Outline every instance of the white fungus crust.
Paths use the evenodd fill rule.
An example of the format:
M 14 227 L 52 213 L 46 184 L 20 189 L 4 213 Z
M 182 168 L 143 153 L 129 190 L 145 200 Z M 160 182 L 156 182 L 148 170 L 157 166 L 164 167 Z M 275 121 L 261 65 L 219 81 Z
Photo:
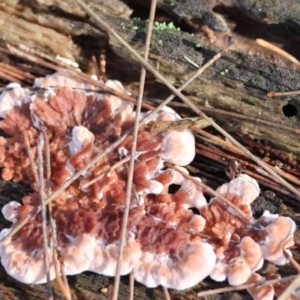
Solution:
M 134 272 L 135 279 L 149 287 L 156 287 L 160 285 L 175 289 L 181 290 L 193 287 L 195 285 L 201 281 L 211 273 L 216 261 L 215 254 L 211 245 L 202 241 L 187 243 L 186 251 L 182 255 L 182 257 L 171 258 L 170 256 L 163 254 L 160 255 L 147 252 L 143 252 L 139 262 L 135 265 Z M 196 272 L 193 270 L 199 270 Z
M 135 279 L 149 287 L 163 286 L 180 290 L 192 287 L 208 276 L 217 281 L 228 280 L 231 285 L 239 285 L 258 278 L 256 273 L 266 259 L 278 265 L 287 263 L 283 250 L 294 245 L 293 237 L 296 227 L 294 220 L 265 212 L 253 225 L 248 223 L 219 199 L 213 198 L 207 203 L 201 188 L 178 172 L 164 166 L 165 161 L 174 164 L 188 174 L 184 166 L 192 162 L 195 155 L 195 138 L 189 130 L 152 132 L 150 127 L 145 126 L 139 129 L 126 240 L 121 269 L 121 275 L 129 274 L 134 269 Z M 36 160 L 36 146 L 41 124 L 46 127 L 50 146 L 52 191 L 56 190 L 71 176 L 117 140 L 133 126 L 135 114 L 132 104 L 116 96 L 91 92 L 94 86 L 57 74 L 36 80 L 34 86 L 49 89 L 44 94 L 36 93 L 30 94 L 28 90 L 18 87 L 0 96 L 0 116 L 4 118 L 0 123 L 0 128 L 13 137 L 1 140 L 0 144 L 2 176 L 4 180 L 21 181 L 31 185 L 33 192 L 24 197 L 21 204 L 13 200 L 2 208 L 3 217 L 12 222 L 12 228 L 1 230 L 0 239 L 4 238 L 30 211 L 39 205 L 38 189 L 33 180 L 30 165 L 21 137 L 25 129 Z M 116 274 L 121 228 L 124 211 L 128 165 L 118 163 L 130 153 L 132 138 L 128 137 L 81 176 L 52 202 L 52 216 L 55 222 L 57 239 L 54 243 L 61 255 L 65 275 L 74 275 L 87 270 L 112 277 Z M 41 217 L 38 213 L 23 228 L 0 247 L 1 262 L 8 274 L 23 283 L 36 284 L 47 282 L 43 259 Z M 250 217 L 252 213 L 250 205 L 260 193 L 258 183 L 249 176 L 243 174 L 216 189 L 220 194 Z M 176 121 L 182 118 L 170 108 L 165 107 L 151 120 L 156 121 Z M 50 263 L 50 277 L 54 280 L 55 274 L 52 253 L 51 229 L 47 226 L 48 244 L 48 256 Z M 119 81 L 107 81 L 107 86 L 120 92 L 127 93 Z M 169 191 L 172 185 L 180 186 L 176 191 Z M 195 213 L 189 208 L 196 208 L 200 213 Z M 260 291 L 251 290 L 255 295 Z

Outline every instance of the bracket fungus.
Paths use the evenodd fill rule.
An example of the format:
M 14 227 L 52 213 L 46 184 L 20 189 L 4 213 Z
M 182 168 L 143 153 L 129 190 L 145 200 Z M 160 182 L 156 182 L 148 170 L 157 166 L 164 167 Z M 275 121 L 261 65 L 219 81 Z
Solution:
M 230 284 L 235 285 L 247 282 L 253 278 L 265 259 L 277 264 L 287 263 L 282 248 L 292 246 L 295 223 L 291 219 L 266 212 L 252 225 L 216 197 L 207 203 L 200 186 L 187 179 L 177 171 L 164 166 L 165 161 L 177 165 L 183 172 L 188 173 L 184 166 L 190 163 L 195 155 L 195 142 L 193 134 L 187 128 L 182 131 L 171 130 L 156 132 L 143 125 L 138 133 L 133 182 L 125 246 L 121 268 L 121 275 L 129 274 L 134 268 L 135 279 L 149 287 L 163 286 L 176 289 L 185 289 L 193 286 L 208 276 L 217 281 L 228 279 Z M 51 159 L 51 190 L 55 191 L 69 178 L 133 127 L 135 115 L 134 105 L 114 95 L 93 92 L 91 86 L 58 73 L 35 81 L 36 92 L 20 88 L 2 93 L 0 100 L 0 128 L 10 136 L 0 140 L 2 179 L 20 181 L 31 185 L 33 191 L 22 199 L 23 204 L 13 201 L 1 208 L 5 218 L 12 222 L 12 228 L 1 230 L 0 237 L 4 237 L 30 212 L 39 205 L 39 195 L 23 140 L 25 134 L 33 157 L 37 159 L 37 145 L 42 125 L 46 129 Z M 128 165 L 124 159 L 130 153 L 132 137 L 128 136 L 115 148 L 100 159 L 52 201 L 52 217 L 55 222 L 54 233 L 47 223 L 48 252 L 51 280 L 55 277 L 52 247 L 60 252 L 65 275 L 77 274 L 87 270 L 114 277 L 116 270 L 125 200 Z M 11 276 L 25 283 L 38 284 L 46 281 L 43 259 L 41 216 L 37 214 L 16 233 L 0 246 L 1 263 Z M 260 193 L 257 181 L 243 174 L 216 190 L 220 194 L 251 218 L 252 214 L 250 205 Z M 154 121 L 180 121 L 180 116 L 167 106 L 156 114 Z M 106 86 L 126 93 L 120 82 L 108 81 Z M 178 185 L 179 189 L 171 193 L 170 185 Z M 198 214 L 188 208 L 197 208 Z M 280 234 L 275 234 L 280 226 Z

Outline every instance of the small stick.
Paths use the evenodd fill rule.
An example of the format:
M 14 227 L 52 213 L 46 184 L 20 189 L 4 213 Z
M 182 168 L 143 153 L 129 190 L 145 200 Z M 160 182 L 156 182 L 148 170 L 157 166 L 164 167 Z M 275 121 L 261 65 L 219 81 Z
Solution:
M 39 177 L 37 172 L 37 168 L 33 158 L 30 145 L 26 131 L 24 129 L 20 132 L 22 132 L 23 137 L 25 145 L 25 146 L 30 163 L 34 179 L 35 183 L 38 188 L 39 184 Z
M 296 260 L 291 256 L 293 255 L 290 255 L 284 247 L 284 244 L 282 248 L 284 254 L 286 258 L 288 258 L 292 266 L 296 269 L 299 274 L 300 272 L 300 266 Z
M 35 76 L 31 74 L 27 71 L 22 70 L 20 67 L 12 66 L 14 65 L 4 63 L 0 63 L 0 66 L 6 69 L 12 70 L 13 71 L 17 74 L 22 75 L 24 79 L 30 79 L 34 80 L 35 78 Z
M 211 159 L 216 160 L 220 163 L 224 165 L 227 163 L 221 159 L 225 157 L 229 160 L 233 160 L 237 158 L 226 153 L 222 153 L 221 150 L 211 148 L 202 144 L 197 143 L 196 145 L 197 149 L 196 150 L 197 154 L 201 155 L 206 156 L 203 150 L 207 152 L 212 153 L 220 157 L 220 159 L 214 158 L 215 157 L 210 157 Z M 296 177 L 288 173 L 283 171 L 279 168 L 276 168 L 266 163 L 266 164 L 278 174 L 283 177 L 300 186 L 300 180 Z M 238 159 L 244 164 L 242 165 L 248 166 L 255 170 L 259 172 L 258 167 L 252 163 L 250 163 L 242 159 Z M 276 178 L 271 176 L 270 174 L 263 171 L 269 179 L 271 179 L 276 182 L 279 183 Z M 232 149 L 235 150 L 240 150 L 237 148 L 235 149 L 233 145 Z M 247 157 L 244 153 L 242 155 Z M 239 152 L 236 153 L 240 154 Z
M 60 72 L 78 80 L 80 80 L 89 83 L 94 86 L 100 88 L 102 91 L 107 92 L 129 101 L 133 103 L 136 103 L 136 99 L 133 97 L 129 95 L 113 89 L 106 86 L 105 84 L 98 81 L 94 80 L 88 76 L 73 69 L 67 69 L 53 64 L 45 61 L 39 58 L 23 52 L 20 50 L 10 45 L 7 45 L 10 54 L 14 54 L 15 55 L 26 59 L 35 63 L 41 64 L 42 65 L 46 67 Z M 146 103 L 143 107 L 151 109 L 154 107 L 152 106 L 148 106 Z M 0 71 L 0 75 L 1 77 L 1 73 Z M 97 90 L 94 91 L 97 92 Z
M 129 161 L 130 160 L 130 156 L 126 156 L 125 158 L 119 161 L 112 166 L 105 172 L 96 177 L 90 181 L 82 185 L 81 188 L 84 189 L 88 187 L 99 180 L 105 176 L 106 176 L 114 170 L 123 164 Z
M 51 285 L 51 279 L 49 267 L 50 267 L 48 251 L 47 227 L 46 212 L 45 200 L 44 195 L 44 179 L 43 156 L 42 152 L 43 148 L 44 142 L 42 135 L 40 135 L 37 147 L 38 157 L 38 167 L 39 183 L 38 188 L 39 186 L 39 193 L 41 204 L 42 227 L 43 241 L 44 257 L 44 265 L 46 273 L 47 282 L 46 287 L 47 285 L 47 295 L 49 300 L 53 300 L 53 293 Z
M 129 277 L 129 300 L 134 300 L 134 269 L 130 272 Z
M 265 125 L 270 127 L 274 127 L 274 123 L 264 120 L 260 118 L 254 117 L 249 116 L 222 110 L 223 109 L 210 108 L 199 105 L 198 107 L 204 112 L 210 115 L 210 113 L 215 113 L 213 114 L 219 115 L 228 116 L 228 118 L 235 118 L 240 119 L 254 123 Z M 276 128 L 280 128 L 280 129 L 292 132 L 296 134 L 300 134 L 300 130 L 298 128 L 294 128 L 279 124 L 276 124 Z M 177 107 L 180 108 L 184 107 L 185 108 L 189 106 L 184 103 L 174 102 L 169 104 L 169 106 Z M 164 100 L 150 98 L 149 100 L 151 100 L 153 104 L 154 103 L 160 103 Z
M 280 96 L 282 96 L 296 95 L 300 94 L 300 90 L 296 90 L 296 91 L 279 92 L 270 92 L 266 95 L 269 97 Z
M 106 73 L 106 50 L 104 49 L 102 49 L 100 53 L 99 60 L 99 68 L 100 74 L 99 78 L 100 80 L 104 80 Z
M 62 67 L 69 69 L 73 69 L 75 68 L 71 66 L 67 63 L 61 59 L 54 58 L 50 56 L 35 49 L 27 47 L 27 46 L 23 44 L 19 44 L 19 49 L 32 54 L 40 56 L 40 57 L 49 61 Z
M 235 118 L 254 123 L 265 125 L 270 127 L 274 127 L 274 123 L 271 122 L 260 118 L 248 116 L 237 113 L 221 110 L 222 109 L 208 108 L 203 106 L 199 106 L 200 109 L 209 114 L 211 112 L 212 112 L 216 114 L 220 114 L 226 116 L 228 116 L 228 118 Z M 292 128 L 284 125 L 278 124 L 276 124 L 276 128 L 284 130 L 287 130 L 295 133 L 300 134 L 300 130 L 297 128 Z
M 13 66 L 6 65 L 2 63 L 0 63 L 0 70 L 1 70 L 8 75 L 10 75 L 16 79 L 19 80 L 27 82 L 29 84 L 33 83 L 32 82 L 32 80 L 30 80 L 23 75 L 25 74 L 20 74 L 20 72 L 16 72 L 17 68 L 11 67 Z
M 91 57 L 91 59 L 96 75 L 98 81 L 100 78 L 100 74 L 99 67 L 97 63 L 97 61 L 94 55 Z
M 62 262 L 60 257 L 58 260 L 60 264 L 61 278 L 59 278 L 61 281 L 61 286 L 64 295 L 67 300 L 71 300 L 71 295 L 69 287 L 68 282 L 66 275 L 64 271 L 63 260 Z
M 167 288 L 163 286 L 162 288 L 163 288 L 164 295 L 166 300 L 171 300 L 168 289 Z
M 113 292 L 113 286 L 111 283 L 108 288 L 108 300 L 112 300 Z
M 1 71 L 0 72 L 0 78 L 2 78 L 10 82 L 15 82 L 19 84 L 22 84 L 22 82 L 14 77 L 7 74 Z
M 300 284 L 300 274 L 298 274 L 291 283 L 285 290 L 277 299 L 278 300 L 284 300 L 289 299 L 289 298 L 296 289 L 299 288 Z
M 256 43 L 263 47 L 276 53 L 284 57 L 294 63 L 298 65 L 300 65 L 300 62 L 294 57 L 285 51 L 278 47 L 262 39 L 256 39 Z
M 271 285 L 275 284 L 279 282 L 283 282 L 288 281 L 295 278 L 295 275 L 294 275 L 283 278 L 268 280 L 266 280 L 264 279 L 258 282 L 252 283 L 247 283 L 242 285 L 230 287 L 221 288 L 217 289 L 204 291 L 197 294 L 198 297 L 204 297 L 212 295 L 221 294 L 221 293 L 238 291 L 247 289 L 253 287 L 260 286 Z
M 117 300 L 118 298 L 120 279 L 121 267 L 123 256 L 124 249 L 126 241 L 126 234 L 130 208 L 130 203 L 132 192 L 134 169 L 135 159 L 136 153 L 138 134 L 140 117 L 142 105 L 146 75 L 146 69 L 142 67 L 140 78 L 139 93 L 137 102 L 136 113 L 134 124 L 133 135 L 132 140 L 128 174 L 127 179 L 126 192 L 124 212 L 123 217 L 120 238 L 119 253 L 116 270 L 114 285 L 113 295 L 112 299 Z M 150 45 L 155 14 L 157 4 L 157 0 L 152 0 L 151 3 L 150 12 L 145 45 L 144 56 L 144 60 L 147 61 L 148 59 Z
M 165 163 L 165 166 L 173 169 L 180 173 L 183 177 L 187 178 L 195 184 L 201 187 L 203 191 L 215 197 L 216 197 L 228 206 L 232 208 L 243 220 L 252 225 L 256 225 L 254 224 L 256 223 L 254 219 L 248 216 L 241 210 L 236 206 L 229 201 L 224 197 L 206 185 L 201 182 L 200 182 L 191 176 L 185 173 L 179 168 L 169 163 Z
M 49 216 L 50 226 L 51 230 L 52 248 L 54 268 L 55 270 L 56 280 L 60 289 L 62 293 L 67 300 L 71 299 L 71 293 L 69 289 L 68 285 L 66 286 L 61 278 L 60 272 L 60 268 L 62 268 L 58 259 L 57 248 L 56 250 L 57 244 L 56 225 L 54 220 L 52 217 L 52 204 L 51 202 L 47 205 Z M 51 169 L 50 152 L 49 141 L 45 126 L 41 124 L 41 129 L 43 136 L 45 144 L 46 169 L 46 194 L 48 198 L 51 193 Z

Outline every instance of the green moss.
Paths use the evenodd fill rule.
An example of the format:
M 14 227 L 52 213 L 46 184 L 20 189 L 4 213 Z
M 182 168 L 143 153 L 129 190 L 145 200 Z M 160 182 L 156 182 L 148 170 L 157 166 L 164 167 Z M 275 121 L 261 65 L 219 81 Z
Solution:
M 173 30 L 180 31 L 180 28 L 175 26 L 173 22 L 168 23 L 164 22 L 161 23 L 156 21 L 155 23 L 154 21 L 154 25 L 153 29 L 156 30 Z
M 229 70 L 228 72 L 228 69 L 225 69 L 219 73 L 223 76 L 227 74 L 228 74 Z

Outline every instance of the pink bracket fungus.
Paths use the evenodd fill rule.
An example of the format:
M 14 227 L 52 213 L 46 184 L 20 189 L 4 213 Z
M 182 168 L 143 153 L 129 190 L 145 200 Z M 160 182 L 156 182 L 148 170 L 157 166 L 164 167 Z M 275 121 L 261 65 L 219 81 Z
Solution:
M 215 254 L 211 245 L 192 234 L 200 232 L 205 227 L 205 220 L 199 215 L 195 215 L 187 208 L 195 206 L 199 208 L 207 204 L 200 188 L 187 180 L 173 170 L 165 169 L 164 162 L 171 162 L 181 166 L 190 163 L 195 155 L 194 138 L 189 129 L 182 132 L 171 131 L 155 133 L 145 127 L 139 131 L 133 185 L 136 192 L 132 195 L 127 236 L 122 265 L 121 274 L 127 274 L 135 268 L 136 280 L 150 286 L 163 285 L 167 287 L 182 289 L 190 287 L 209 275 L 215 263 Z M 0 127 L 12 137 L 5 139 L 4 156 L 1 166 L 5 168 L 2 174 L 10 173 L 6 178 L 31 184 L 34 192 L 23 198 L 23 205 L 13 202 L 6 205 L 3 210 L 7 219 L 13 222 L 12 228 L 30 211 L 39 204 L 37 188 L 34 182 L 24 146 L 20 141 L 25 129 L 33 155 L 36 159 L 37 137 L 42 123 L 47 129 L 51 159 L 51 189 L 55 190 L 78 170 L 132 127 L 135 115 L 132 104 L 115 96 L 86 92 L 82 89 L 91 87 L 58 73 L 36 81 L 34 86 L 46 88 L 45 94 L 37 92 L 30 94 L 24 91 L 24 98 L 18 98 L 18 106 L 13 101 L 7 110 L 4 120 L 0 122 Z M 115 275 L 124 205 L 128 167 L 124 164 L 113 168 L 130 150 L 131 138 L 130 136 L 115 149 L 94 165 L 52 202 L 52 216 L 55 221 L 57 241 L 55 246 L 61 254 L 65 274 L 72 275 L 87 270 L 110 276 Z M 36 215 L 16 234 L 1 246 L 1 261 L 10 275 L 25 283 L 41 283 L 46 281 L 46 275 L 43 269 L 41 219 L 40 215 Z M 180 118 L 172 109 L 165 108 L 154 117 L 158 120 L 179 120 Z M 120 82 L 108 81 L 107 86 L 125 92 Z M 49 249 L 51 279 L 55 276 L 53 272 L 53 259 L 50 251 L 53 245 L 50 238 Z M 181 186 L 177 192 L 170 194 L 168 188 L 173 182 Z M 10 267 L 22 263 L 24 272 L 20 272 L 19 267 Z M 180 280 L 179 268 L 187 281 Z M 6 235 L 10 229 L 4 229 L 1 233 L 2 237 Z M 48 239 L 53 235 L 48 228 Z M 175 140 L 179 147 L 174 147 Z M 30 235 L 31 244 L 27 242 Z
M 259 286 L 248 288 L 247 290 L 249 293 L 253 298 L 253 300 L 273 300 L 275 294 L 274 289 L 272 285 L 265 285 L 263 286 Z M 248 283 L 255 283 L 260 281 L 264 278 L 260 275 L 255 273 L 248 279 Z M 280 276 L 276 274 L 274 278 L 274 276 L 270 276 L 268 275 L 267 279 L 276 279 L 280 277 Z
M 200 210 L 201 215 L 207 221 L 203 232 L 212 238 L 212 243 L 216 253 L 217 260 L 214 268 L 210 275 L 211 278 L 217 281 L 222 281 L 227 278 L 231 285 L 238 285 L 247 282 L 256 271 L 261 268 L 264 259 L 272 262 L 276 264 L 283 264 L 288 262 L 284 255 L 283 249 L 290 247 L 294 244 L 293 237 L 296 227 L 295 222 L 289 218 L 270 214 L 267 210 L 262 217 L 258 219 L 254 225 L 248 223 L 238 215 L 231 209 L 227 209 L 226 205 L 217 198 L 213 198 L 207 206 L 203 206 Z M 247 215 L 252 216 L 250 204 L 259 195 L 259 188 L 256 182 L 248 176 L 242 174 L 237 178 L 232 180 L 228 183 L 221 186 L 217 191 L 239 208 Z M 278 226 L 283 226 L 280 230 Z
M 276 283 L 271 284 L 253 287 L 247 289 L 247 290 L 253 298 L 255 300 L 273 300 L 274 296 L 279 297 L 280 297 L 283 292 L 287 289 L 294 279 L 292 278 L 287 279 L 286 277 L 284 281 L 279 281 L 281 277 L 279 274 L 275 274 L 271 273 L 272 274 L 268 274 L 264 277 L 263 277 L 258 274 L 253 274 L 249 280 L 248 281 L 249 283 L 253 283 L 261 281 L 262 279 L 271 281 L 274 280 L 278 280 Z M 285 299 L 290 300 L 296 300 L 300 299 L 300 290 L 298 287 L 289 297 L 285 297 Z
M 190 181 L 176 170 L 164 167 L 166 162 L 178 165 L 183 172 L 188 173 L 184 166 L 190 163 L 195 155 L 195 138 L 189 130 L 178 131 L 174 130 L 155 132 L 145 125 L 138 132 L 132 191 L 121 275 L 129 274 L 134 269 L 135 279 L 149 287 L 162 286 L 175 289 L 190 288 L 208 276 L 217 281 L 228 279 L 230 284 L 236 285 L 255 280 L 256 272 L 266 259 L 276 264 L 283 264 L 287 262 L 282 249 L 292 246 L 295 224 L 293 220 L 266 212 L 252 224 L 216 196 L 208 204 L 197 181 Z M 0 165 L 3 179 L 23 182 L 31 185 L 33 191 L 22 199 L 22 204 L 15 201 L 6 204 L 2 210 L 4 217 L 12 223 L 12 228 L 39 204 L 39 195 L 23 140 L 25 133 L 33 159 L 37 159 L 37 144 L 42 124 L 46 129 L 51 159 L 51 190 L 55 191 L 71 176 L 117 140 L 133 126 L 135 116 L 134 105 L 113 95 L 95 93 L 92 86 L 57 73 L 35 81 L 35 87 L 44 89 L 30 93 L 20 87 L 0 95 L 0 126 L 10 137 L 0 139 Z M 65 275 L 71 275 L 91 271 L 113 277 L 116 271 L 124 207 L 128 169 L 126 158 L 130 153 L 132 137 L 128 136 L 114 149 L 100 159 L 52 201 L 52 217 L 55 222 L 55 235 L 47 225 L 48 251 L 51 280 L 55 277 L 52 248 L 56 247 L 61 255 Z M 43 257 L 41 217 L 38 213 L 21 229 L 0 247 L 1 262 L 8 274 L 22 282 L 36 284 L 46 282 Z M 218 188 L 217 192 L 250 217 L 252 213 L 250 205 L 260 193 L 258 182 L 244 173 Z M 151 120 L 158 121 L 180 121 L 180 116 L 166 106 Z M 119 81 L 107 81 L 105 85 L 127 94 Z M 12 229 L 1 229 L 0 238 L 6 236 Z M 174 193 L 169 190 L 173 184 L 180 186 Z M 200 213 L 194 213 L 190 208 L 196 208 Z M 54 235 L 58 240 L 52 241 Z

